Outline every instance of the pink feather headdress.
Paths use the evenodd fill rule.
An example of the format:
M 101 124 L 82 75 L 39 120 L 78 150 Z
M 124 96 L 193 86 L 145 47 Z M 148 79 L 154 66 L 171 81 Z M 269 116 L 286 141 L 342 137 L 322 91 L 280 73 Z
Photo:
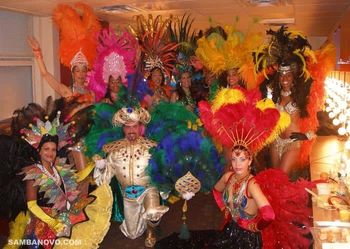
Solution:
M 105 95 L 107 90 L 109 78 L 111 76 L 116 79 L 120 76 L 125 87 L 127 84 L 126 75 L 134 72 L 136 63 L 136 58 L 138 46 L 137 41 L 130 33 L 124 32 L 119 36 L 116 35 L 112 29 L 105 29 L 100 32 L 99 39 L 100 42 L 97 48 L 97 57 L 94 63 L 93 68 L 88 75 L 88 88 L 93 91 L 97 102 L 101 100 Z

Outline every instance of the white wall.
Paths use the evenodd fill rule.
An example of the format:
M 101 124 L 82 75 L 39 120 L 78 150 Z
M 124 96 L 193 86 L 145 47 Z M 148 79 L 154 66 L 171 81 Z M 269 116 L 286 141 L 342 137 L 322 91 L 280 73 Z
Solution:
M 31 52 L 25 41 L 26 35 L 32 31 L 32 16 L 6 11 L 0 11 L 0 120 L 11 117 L 14 110 L 33 101 L 32 81 Z
M 48 70 L 59 80 L 59 63 L 57 54 L 58 48 L 58 35 L 54 28 L 50 17 L 36 17 L 26 14 L 0 10 L 0 120 L 6 119 L 11 117 L 14 110 L 22 107 L 31 102 L 35 102 L 42 105 L 45 104 L 46 97 L 50 95 L 56 97 L 54 92 L 41 77 L 33 58 L 32 52 L 26 41 L 27 35 L 33 35 L 37 38 L 41 45 L 44 58 Z
M 313 50 L 317 50 L 318 49 L 326 42 L 327 38 L 326 36 L 311 36 L 306 38 L 308 39 L 308 40 L 311 45 Z

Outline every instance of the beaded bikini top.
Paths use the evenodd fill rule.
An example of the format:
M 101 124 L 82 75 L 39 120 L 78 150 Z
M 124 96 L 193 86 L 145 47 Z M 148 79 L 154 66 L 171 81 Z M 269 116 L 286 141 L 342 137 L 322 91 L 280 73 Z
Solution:
M 239 218 L 250 219 L 254 217 L 256 215 L 251 215 L 246 213 L 244 210 L 246 207 L 248 203 L 248 199 L 245 194 L 250 178 L 249 177 L 247 178 L 241 182 L 240 186 L 231 194 L 233 195 L 230 199 L 229 192 L 229 183 L 226 187 L 223 196 L 226 206 L 230 211 L 233 219 L 236 220 Z M 230 182 L 230 180 L 229 179 L 228 183 Z M 234 188 L 234 186 L 231 187 Z M 232 202 L 232 207 L 231 205 Z

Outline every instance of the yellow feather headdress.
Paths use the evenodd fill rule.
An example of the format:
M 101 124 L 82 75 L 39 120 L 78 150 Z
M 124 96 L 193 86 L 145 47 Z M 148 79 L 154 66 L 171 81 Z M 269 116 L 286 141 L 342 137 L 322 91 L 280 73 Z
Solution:
M 224 30 L 228 37 L 224 37 L 221 33 L 214 32 L 207 36 L 200 38 L 197 42 L 198 47 L 196 51 L 196 55 L 201 61 L 205 67 L 209 69 L 213 73 L 218 75 L 230 69 L 237 68 L 244 81 L 251 83 L 252 77 L 250 76 L 254 73 L 253 54 L 263 42 L 263 36 L 258 33 L 247 33 L 245 34 L 231 26 L 226 26 Z

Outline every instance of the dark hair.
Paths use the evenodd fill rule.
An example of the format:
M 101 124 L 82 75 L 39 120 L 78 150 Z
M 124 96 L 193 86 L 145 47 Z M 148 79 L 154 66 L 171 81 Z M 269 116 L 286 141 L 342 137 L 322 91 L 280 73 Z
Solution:
M 224 29 L 224 28 L 220 26 L 215 26 L 217 27 L 211 27 L 206 30 L 204 34 L 206 38 L 207 37 L 211 35 L 211 34 L 216 33 L 220 35 L 225 39 L 223 40 L 227 40 L 227 34 Z
M 25 107 L 21 108 L 14 111 L 11 123 L 11 131 L 12 135 L 17 136 L 21 136 L 20 131 L 23 127 L 28 127 L 29 124 L 33 122 L 34 118 L 38 118 L 43 121 L 45 114 L 45 110 L 39 105 L 35 103 L 30 103 Z
M 73 73 L 78 66 L 79 65 L 76 65 L 72 67 L 71 72 Z M 83 66 L 86 68 L 87 72 L 88 70 L 88 66 L 86 65 Z
M 186 94 L 181 85 L 179 84 L 181 83 L 180 80 L 179 80 L 176 85 L 176 91 L 178 95 L 180 101 L 185 102 L 186 105 L 190 103 L 186 103 L 187 101 Z M 181 79 L 181 77 L 184 73 L 188 73 L 191 77 L 191 72 L 187 71 L 185 71 L 181 73 L 180 77 Z M 192 95 L 192 90 L 193 88 L 191 87 L 192 85 L 192 78 L 191 80 L 190 93 L 191 97 L 192 98 L 193 98 Z
M 227 70 L 225 71 L 220 75 L 218 79 L 219 79 L 219 83 L 221 87 L 228 87 L 229 84 L 227 80 L 228 74 Z M 239 86 L 246 89 L 246 85 L 242 78 L 240 76 L 238 81 L 239 82 L 237 82 Z M 238 75 L 238 72 L 237 73 Z
M 40 151 L 42 146 L 46 143 L 51 142 L 55 143 L 57 147 L 58 145 L 58 136 L 56 135 L 44 134 L 46 135 L 43 135 L 41 140 L 38 146 L 38 151 Z
M 109 99 L 113 104 L 111 93 L 110 87 L 110 83 L 112 75 L 110 75 L 109 78 L 107 86 L 106 93 L 104 97 L 104 98 Z M 119 88 L 119 84 L 118 82 L 118 86 Z
M 252 175 L 256 175 L 257 171 L 256 173 L 255 160 L 255 158 L 254 157 L 248 148 L 242 145 L 238 145 L 234 146 L 231 150 L 231 154 L 235 151 L 242 151 L 246 153 L 252 161 L 250 167 L 250 172 Z
M 150 74 L 147 79 L 147 80 L 151 80 L 153 72 L 157 70 L 158 70 L 160 71 L 162 76 L 162 80 L 161 85 L 164 85 L 165 81 L 165 77 L 164 73 L 161 68 L 157 67 L 153 68 L 150 72 Z
M 308 116 L 307 107 L 308 101 L 309 101 L 308 97 L 310 92 L 311 85 L 313 80 L 311 78 L 306 81 L 305 81 L 304 77 L 300 74 L 298 70 L 294 71 L 292 71 L 293 77 L 293 83 L 291 89 L 291 97 L 293 101 L 299 109 L 300 111 L 300 117 L 303 118 Z M 282 89 L 280 85 L 279 79 L 280 73 L 276 73 L 273 77 L 271 86 L 272 90 L 272 99 L 274 103 L 278 103 L 280 101 L 281 97 L 281 91 Z
M 248 148 L 242 145 L 235 145 L 237 146 L 233 146 L 231 150 L 231 154 L 235 151 L 240 150 L 238 151 L 242 151 L 244 152 L 250 156 L 250 158 L 252 158 L 252 154 Z

